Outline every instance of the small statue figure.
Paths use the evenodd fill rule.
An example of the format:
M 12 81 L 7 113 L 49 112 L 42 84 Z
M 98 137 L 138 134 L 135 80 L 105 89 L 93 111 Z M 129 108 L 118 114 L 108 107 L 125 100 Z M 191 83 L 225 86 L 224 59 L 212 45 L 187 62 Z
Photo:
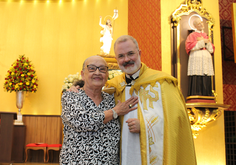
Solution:
M 107 18 L 105 26 L 103 23 L 102 25 L 102 19 L 101 15 L 100 18 L 99 25 L 103 28 L 101 32 L 102 36 L 100 39 L 100 42 L 104 43 L 103 44 L 101 48 L 101 53 L 107 55 L 109 55 L 110 51 L 113 38 L 113 33 L 112 21 L 113 21 L 118 17 L 118 10 L 115 9 L 114 12 L 114 14 L 111 22 L 111 19 L 108 19 Z
M 102 37 L 100 38 L 100 42 L 104 43 L 103 44 L 101 48 L 102 52 L 103 53 L 107 55 L 109 55 L 109 53 L 110 51 L 113 38 L 112 39 L 113 33 L 113 29 L 111 24 L 111 20 L 109 18 L 106 22 L 106 25 L 103 25 L 101 22 L 102 18 L 100 15 L 100 20 L 99 25 L 104 29 L 101 31 Z

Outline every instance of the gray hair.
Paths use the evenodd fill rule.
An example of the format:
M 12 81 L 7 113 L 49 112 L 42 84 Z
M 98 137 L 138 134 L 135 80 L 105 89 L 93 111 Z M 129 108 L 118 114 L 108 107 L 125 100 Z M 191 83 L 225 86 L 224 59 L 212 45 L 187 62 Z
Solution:
M 139 50 L 139 48 L 138 43 L 136 39 L 129 35 L 124 35 L 120 36 L 115 42 L 114 45 L 114 49 L 115 51 L 116 44 L 123 42 L 124 42 L 130 39 L 131 40 L 132 40 L 134 44 L 135 44 L 137 49 Z

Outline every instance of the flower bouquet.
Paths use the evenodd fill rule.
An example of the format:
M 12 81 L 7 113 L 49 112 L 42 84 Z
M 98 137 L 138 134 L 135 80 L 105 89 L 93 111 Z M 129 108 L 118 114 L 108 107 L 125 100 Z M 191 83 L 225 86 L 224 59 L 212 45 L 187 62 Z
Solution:
M 24 56 L 26 55 L 19 55 L 19 59 L 18 59 L 12 64 L 10 68 L 7 72 L 3 89 L 8 92 L 17 91 L 22 91 L 31 92 L 33 93 L 37 91 L 38 85 L 37 83 L 38 79 L 37 77 L 33 66 L 27 57 Z
M 122 71 L 120 70 L 110 70 L 108 71 L 109 75 L 108 80 L 110 80 L 114 78 L 114 77 L 122 74 Z
M 24 93 L 27 92 L 31 92 L 33 93 L 37 91 L 38 85 L 37 83 L 38 79 L 37 77 L 33 66 L 29 60 L 25 55 L 19 55 L 19 59 L 18 59 L 12 64 L 10 68 L 7 72 L 4 85 L 4 90 L 11 93 L 13 91 L 17 92 L 16 93 L 16 105 L 18 109 L 17 120 L 15 120 L 14 124 L 19 125 L 23 125 L 21 110 L 23 106 L 24 98 Z
M 67 75 L 69 76 L 64 79 L 64 83 L 62 87 L 62 90 L 63 92 L 70 88 L 75 82 L 81 79 L 81 76 L 78 71 L 76 74 L 72 75 L 73 74 Z

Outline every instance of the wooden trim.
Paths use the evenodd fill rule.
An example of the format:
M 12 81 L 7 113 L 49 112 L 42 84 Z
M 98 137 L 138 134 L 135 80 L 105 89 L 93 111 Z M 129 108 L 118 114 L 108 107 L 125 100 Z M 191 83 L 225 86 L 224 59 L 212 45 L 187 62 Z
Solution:
M 24 123 L 26 127 L 26 131 L 25 144 L 26 145 L 30 143 L 47 143 L 48 145 L 53 144 L 62 144 L 62 126 L 63 126 L 61 118 L 59 115 L 52 115 L 54 116 L 48 115 L 23 115 L 23 123 Z M 39 151 L 30 152 L 31 158 L 29 161 L 36 162 L 41 162 L 42 160 L 42 156 Z M 55 162 L 58 162 L 59 159 L 54 159 Z M 58 157 L 59 155 L 55 156 Z
M 35 116 L 40 117 L 61 117 L 61 115 L 35 115 L 27 114 L 23 114 L 25 115 L 21 115 L 26 117 L 30 116 L 34 116 L 35 118 Z

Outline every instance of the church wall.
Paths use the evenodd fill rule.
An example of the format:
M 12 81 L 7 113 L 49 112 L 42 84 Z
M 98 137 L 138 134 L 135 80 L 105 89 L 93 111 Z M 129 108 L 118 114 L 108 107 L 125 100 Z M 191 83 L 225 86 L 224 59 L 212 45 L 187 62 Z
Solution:
M 153 69 L 160 70 L 162 69 L 162 65 L 161 60 L 162 60 L 161 53 L 161 28 L 160 1 L 154 0 L 142 1 L 144 0 L 129 0 L 128 7 L 128 34 L 132 36 L 137 39 L 139 46 L 140 51 L 141 49 L 141 61 L 143 62 L 149 67 Z
M 158 69 L 171 74 L 171 26 L 170 22 L 171 14 L 184 0 L 158 1 L 150 1 L 150 5 L 140 0 L 140 5 L 133 0 L 127 1 L 123 0 L 115 1 L 106 0 L 100 1 L 76 1 L 65 1 L 61 3 L 58 1 L 43 1 L 39 2 L 35 1 L 0 1 L 0 84 L 4 83 L 5 75 L 11 64 L 17 59 L 19 54 L 25 54 L 33 63 L 39 79 L 39 87 L 37 93 L 27 93 L 22 111 L 23 114 L 44 115 L 60 115 L 60 103 L 61 89 L 65 77 L 78 71 L 81 71 L 82 62 L 88 57 L 99 53 L 100 44 L 99 40 L 101 27 L 98 25 L 100 16 L 112 15 L 115 8 L 119 9 L 119 16 L 115 23 L 114 36 L 113 41 L 119 36 L 125 34 L 133 35 L 139 41 L 142 52 L 142 61 L 146 63 L 150 68 Z M 220 165 L 225 164 L 224 125 L 224 120 L 222 115 L 219 119 L 202 130 L 195 143 L 198 165 Z M 219 16 L 219 7 L 218 0 L 203 0 L 203 6 L 213 17 L 215 21 L 214 32 L 214 42 L 216 49 L 214 62 L 215 66 L 216 91 L 218 95 L 218 102 L 223 104 L 221 50 Z M 15 93 L 9 93 L 5 92 L 0 88 L 0 100 L 1 111 L 18 112 L 15 103 Z M 138 24 L 142 29 L 132 22 L 133 18 L 138 19 Z M 140 12 L 143 17 L 138 17 L 136 12 Z M 146 45 L 152 45 L 152 48 L 146 48 Z M 150 23 L 144 26 L 145 21 Z M 115 54 L 112 49 L 111 54 Z M 134 5 L 133 9 L 130 8 Z
M 199 132 L 199 136 L 194 140 L 196 151 L 198 165 L 221 165 L 225 164 L 225 153 L 224 130 L 224 116 L 222 115 L 218 120 L 210 124 L 205 128 L 204 128 Z M 174 0 L 170 2 L 162 0 L 161 3 L 161 27 L 162 31 L 161 35 L 162 57 L 162 70 L 170 74 L 171 74 L 171 48 L 172 44 L 171 37 L 171 14 L 181 5 L 179 4 L 185 3 L 181 0 Z M 219 103 L 223 103 L 223 98 L 222 75 L 222 61 L 221 49 L 220 32 L 219 5 L 218 0 L 213 1 L 211 0 L 203 0 L 202 2 L 203 6 L 213 17 L 215 21 L 214 30 L 214 44 L 216 48 L 214 56 L 214 60 L 215 68 L 216 92 L 218 94 L 217 98 Z
M 227 104 L 232 105 L 226 110 L 235 111 L 236 109 L 236 64 L 232 61 L 227 60 L 224 58 L 222 58 L 223 68 L 223 85 L 224 99 L 224 103 Z M 236 3 L 236 0 L 219 0 L 220 14 L 220 23 L 221 27 L 232 27 L 231 14 L 231 7 L 232 3 Z M 225 44 L 232 52 L 233 50 L 233 45 L 232 30 L 227 30 L 224 32 L 225 38 Z M 225 52 L 225 57 L 232 56 L 235 54 L 228 51 L 227 52 L 227 48 Z M 221 28 L 221 33 L 223 36 L 223 32 Z M 224 55 L 223 52 L 223 47 L 222 50 L 222 55 Z M 230 59 L 233 60 L 233 58 Z M 223 41 L 222 44 L 223 46 Z
M 70 74 L 74 74 L 81 71 L 83 61 L 88 57 L 100 53 L 100 32 L 102 29 L 99 25 L 99 16 L 104 17 L 108 15 L 113 16 L 113 10 L 118 9 L 119 18 L 118 16 L 113 27 L 114 29 L 113 44 L 118 36 L 128 33 L 128 2 L 124 0 L 114 1 L 107 0 L 93 1 L 87 0 L 61 1 L 57 0 L 41 1 L 30 1 L 19 0 L 14 1 L 0 1 L 0 78 L 0 103 L 1 111 L 17 112 L 15 101 L 15 93 L 4 92 L 3 87 L 5 76 L 11 65 L 21 54 L 25 54 L 34 66 L 39 80 L 38 85 L 38 91 L 35 93 L 27 93 L 25 99 L 21 114 L 42 115 L 60 115 L 61 110 L 60 103 L 61 91 L 64 79 Z M 114 55 L 113 48 L 110 54 Z

